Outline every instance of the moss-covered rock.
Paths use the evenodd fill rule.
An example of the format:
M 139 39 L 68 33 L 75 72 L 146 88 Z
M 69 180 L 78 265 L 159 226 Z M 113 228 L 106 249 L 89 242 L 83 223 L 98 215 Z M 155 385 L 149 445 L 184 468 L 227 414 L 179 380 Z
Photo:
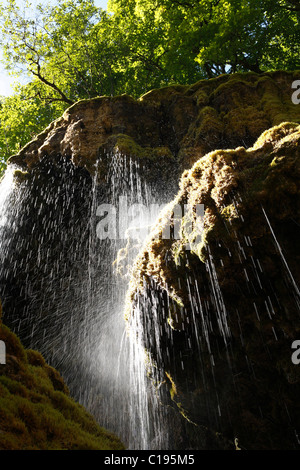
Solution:
M 242 446 L 249 449 L 297 448 L 300 413 L 298 398 L 300 383 L 300 369 L 291 362 L 291 345 L 300 335 L 299 311 L 300 259 L 299 241 L 300 213 L 300 125 L 288 121 L 265 131 L 251 148 L 238 147 L 234 150 L 216 150 L 198 160 L 182 177 L 178 194 L 162 216 L 137 260 L 128 295 L 127 316 L 140 315 L 144 325 L 144 337 L 145 345 L 165 374 L 172 402 L 178 407 L 180 413 L 196 424 L 211 427 L 232 440 L 238 435 Z M 174 218 L 174 207 L 186 205 L 193 209 L 198 204 L 204 204 L 204 215 L 200 222 L 191 208 L 189 214 L 194 223 L 195 230 L 191 230 L 186 214 L 180 221 L 181 240 L 163 238 L 167 225 L 178 223 Z M 153 322 L 160 323 L 161 339 L 155 342 L 151 336 Z M 155 319 L 152 314 L 154 301 L 157 306 Z
M 53 368 L 47 365 L 42 355 L 36 351 L 24 349 L 18 337 L 2 324 L 0 318 L 0 340 L 6 344 L 6 364 L 0 364 L 0 450 L 120 450 L 125 448 L 117 437 L 100 427 L 91 415 L 87 413 L 83 407 L 77 403 L 70 397 L 68 389 L 59 373 Z
M 60 155 L 71 158 L 75 165 L 87 168 L 90 173 L 95 173 L 95 163 L 103 151 L 107 153 L 116 151 L 125 152 L 127 156 L 149 158 L 153 169 L 153 164 L 164 173 L 167 167 L 164 163 L 172 157 L 176 160 L 179 174 L 209 151 L 220 148 L 233 148 L 238 145 L 251 146 L 263 131 L 284 121 L 300 122 L 299 108 L 291 102 L 291 88 L 293 81 L 300 78 L 299 72 L 271 72 L 262 74 L 244 73 L 225 75 L 209 80 L 202 80 L 190 86 L 175 85 L 151 91 L 137 100 L 125 95 L 112 98 L 104 97 L 80 101 L 65 111 L 64 116 L 54 122 L 31 142 L 24 147 L 17 156 L 12 157 L 11 161 L 25 168 L 34 168 L 45 155 Z
M 8 325 L 22 328 L 22 342 L 28 341 L 31 334 L 39 350 L 45 329 L 48 337 L 47 354 L 52 358 L 52 342 L 58 345 L 57 329 L 61 327 L 61 336 L 74 312 L 68 311 L 63 319 L 59 307 L 77 303 L 78 325 L 84 320 L 85 313 L 76 297 L 76 288 L 91 260 L 90 242 L 96 233 L 91 221 L 95 202 L 107 202 L 114 190 L 114 197 L 132 190 L 125 167 L 134 163 L 143 184 L 148 182 L 152 193 L 171 199 L 178 194 L 165 211 L 137 262 L 128 297 L 127 318 L 137 313 L 136 301 L 142 299 L 145 345 L 157 360 L 159 350 L 162 383 L 169 389 L 172 404 L 198 431 L 204 427 L 225 435 L 230 443 L 237 435 L 243 447 L 276 448 L 295 445 L 297 373 L 289 363 L 290 343 L 298 333 L 294 286 L 281 255 L 299 282 L 299 171 L 298 162 L 300 107 L 292 103 L 292 82 L 300 79 L 300 72 L 279 72 L 261 74 L 249 73 L 225 75 L 209 80 L 202 80 L 190 86 L 173 86 L 151 91 L 137 100 L 127 96 L 97 98 L 76 103 L 9 161 L 17 166 L 14 179 L 26 190 L 11 232 L 0 281 Z M 203 204 L 205 209 L 201 242 L 197 241 L 197 230 L 188 231 L 195 213 L 187 213 L 181 222 L 172 216 L 174 205 Z M 94 292 L 100 292 L 108 277 L 99 255 L 107 249 L 97 242 L 94 252 L 97 259 L 93 280 Z M 69 351 L 69 363 L 61 365 L 70 371 L 79 369 L 82 378 L 91 372 Z M 171 222 L 171 232 L 180 222 L 181 240 L 163 239 L 162 232 Z M 110 178 L 116 169 L 122 188 L 110 188 Z M 33 331 L 27 313 L 40 320 L 37 329 Z M 148 335 L 158 326 L 162 332 L 159 340 Z M 72 353 L 72 333 L 65 338 Z M 271 228 L 279 239 L 282 253 L 278 249 Z M 77 384 L 68 371 L 74 391 Z M 156 309 L 157 317 L 148 313 Z M 57 352 L 54 365 L 60 361 Z M 188 242 L 192 249 L 186 250 Z

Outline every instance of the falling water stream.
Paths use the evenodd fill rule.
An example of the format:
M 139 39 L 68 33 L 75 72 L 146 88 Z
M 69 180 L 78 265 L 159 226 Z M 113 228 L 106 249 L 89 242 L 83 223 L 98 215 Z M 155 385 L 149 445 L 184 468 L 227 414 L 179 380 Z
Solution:
M 0 185 L 0 227 L 1 279 L 8 284 L 1 286 L 4 299 L 4 306 L 14 304 L 8 321 L 25 342 L 26 346 L 38 349 L 52 365 L 60 370 L 73 395 L 92 412 L 100 424 L 119 435 L 129 449 L 166 448 L 168 436 L 160 415 L 159 399 L 155 388 L 146 376 L 145 361 L 145 351 L 140 339 L 142 335 L 138 317 L 132 319 L 131 324 L 126 324 L 124 318 L 125 299 L 131 267 L 145 237 L 159 212 L 161 202 L 159 192 L 150 187 L 142 177 L 138 162 L 116 153 L 106 157 L 110 162 L 104 186 L 98 183 L 97 170 L 92 181 L 86 175 L 82 177 L 69 161 L 62 159 L 55 169 L 45 161 L 42 173 L 33 175 L 29 181 L 17 184 L 13 178 L 14 167 L 9 167 Z M 117 219 L 112 238 L 97 226 L 101 223 L 101 208 L 108 206 Z M 17 277 L 21 277 L 22 304 L 12 302 L 12 287 Z M 30 222 L 32 206 L 38 217 Z M 122 270 L 116 261 L 122 253 Z M 39 178 L 44 180 L 39 184 Z
M 105 398 L 101 409 L 102 417 L 106 415 L 105 425 L 109 427 L 113 414 L 115 422 L 124 419 L 123 428 L 119 431 L 121 436 L 127 435 L 127 441 L 129 448 L 147 449 L 152 448 L 163 448 L 167 446 L 168 435 L 161 417 L 159 404 L 155 389 L 147 377 L 145 365 L 146 360 L 145 349 L 141 340 L 142 336 L 141 325 L 138 317 L 134 317 L 126 326 L 124 322 L 124 309 L 129 278 L 134 261 L 142 244 L 159 212 L 161 202 L 158 198 L 158 193 L 154 196 L 152 189 L 141 176 L 142 172 L 138 162 L 116 153 L 111 158 L 111 164 L 106 178 L 110 189 L 109 201 L 116 210 L 113 214 L 117 223 L 112 232 L 119 235 L 110 241 L 110 256 L 108 260 L 107 274 L 111 268 L 109 280 L 114 286 L 109 296 L 115 298 L 99 336 L 99 343 L 95 361 L 99 366 L 99 370 L 107 370 L 111 396 Z

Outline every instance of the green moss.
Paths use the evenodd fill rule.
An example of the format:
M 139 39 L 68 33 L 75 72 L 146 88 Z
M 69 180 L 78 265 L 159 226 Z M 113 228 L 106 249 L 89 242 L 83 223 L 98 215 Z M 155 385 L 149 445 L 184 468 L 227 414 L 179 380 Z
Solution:
M 286 121 L 293 121 L 300 122 L 299 110 L 295 104 L 294 105 L 291 99 L 291 96 L 282 97 L 279 93 L 276 95 L 272 86 L 270 84 L 265 89 L 263 96 L 261 100 L 261 104 L 264 111 L 270 116 L 272 126 L 278 125 Z
M 15 357 L 20 363 L 21 365 L 26 363 L 26 353 L 22 345 L 20 340 L 15 334 L 10 331 L 10 329 L 0 322 L 1 331 L 0 329 L 1 336 L 1 340 L 5 342 L 6 345 L 9 345 L 9 350 L 11 355 Z
M 180 93 L 184 93 L 189 87 L 184 85 L 169 85 L 171 86 L 162 87 L 157 89 L 153 89 L 141 96 L 138 101 L 143 102 L 150 103 L 155 106 L 160 107 L 163 100 L 168 99 L 174 95 L 176 95 Z
M 188 293 L 179 287 L 178 278 L 184 279 L 186 268 L 186 244 L 189 243 L 191 248 L 188 262 L 207 261 L 207 246 L 219 240 L 230 245 L 232 241 L 228 226 L 239 231 L 241 221 L 240 210 L 247 217 L 256 213 L 261 203 L 273 211 L 275 207 L 284 208 L 282 214 L 295 209 L 286 207 L 286 195 L 299 195 L 299 186 L 296 179 L 300 177 L 299 162 L 295 150 L 299 147 L 300 127 L 297 123 L 286 122 L 263 132 L 253 147 L 247 150 L 242 147 L 232 150 L 216 150 L 198 160 L 189 171 L 183 174 L 178 195 L 168 207 L 167 211 L 153 231 L 153 238 L 147 243 L 136 264 L 137 268 L 131 281 L 128 299 L 134 300 L 136 292 L 143 288 L 143 282 L 154 280 L 162 289 L 166 290 L 176 306 L 171 306 L 167 322 L 171 328 L 180 330 L 184 321 L 178 314 L 179 308 L 188 304 Z M 198 204 L 203 204 L 205 210 L 201 237 L 196 228 L 190 231 L 192 214 L 186 214 L 181 220 L 181 240 L 164 240 L 162 234 L 166 224 L 174 223 L 172 212 L 174 204 L 188 204 L 191 208 Z M 243 194 L 243 199 L 238 208 L 233 203 L 231 195 L 233 190 Z M 132 311 L 129 301 L 128 311 Z
M 282 122 L 282 123 L 269 129 L 265 130 L 257 140 L 253 146 L 254 151 L 255 150 L 269 145 L 272 146 L 272 142 L 280 140 L 292 134 L 297 131 L 299 124 L 296 122 Z
M 75 166 L 84 167 L 94 176 L 95 164 L 102 150 L 106 156 L 116 150 L 131 157 L 152 159 L 173 158 L 178 162 L 181 170 L 188 168 L 202 156 L 214 149 L 242 145 L 249 148 L 265 129 L 285 121 L 300 122 L 300 107 L 292 103 L 292 82 L 300 78 L 300 72 L 283 72 L 279 71 L 261 74 L 245 73 L 225 74 L 209 80 L 202 80 L 190 86 L 173 85 L 150 91 L 137 100 L 127 95 L 111 97 L 103 96 L 88 100 L 82 100 L 68 108 L 62 117 L 52 123 L 31 142 L 24 147 L 17 156 L 14 156 L 9 160 L 25 170 L 35 168 L 44 154 L 59 153 L 70 156 Z M 25 178 L 25 174 L 18 173 L 19 182 Z M 161 175 L 169 169 L 162 167 Z M 161 142 L 160 147 L 155 147 L 155 142 Z M 102 169 L 98 168 L 99 179 Z M 104 179 L 105 168 L 102 173 Z
M 142 147 L 133 140 L 130 136 L 123 134 L 115 134 L 109 137 L 105 146 L 114 151 L 114 152 L 118 152 L 123 155 L 130 156 L 136 158 L 145 158 L 152 159 L 163 158 L 174 159 L 173 155 L 168 147 L 163 146 L 154 148 L 148 147 Z
M 6 365 L 0 365 L 0 450 L 61 450 L 65 449 L 72 450 L 80 449 L 85 450 L 117 450 L 125 448 L 117 437 L 100 427 L 86 410 L 71 398 L 67 388 L 58 372 L 47 364 L 41 354 L 32 350 L 24 350 L 20 341 L 6 326 L 0 323 L 0 340 L 5 341 L 7 354 Z
M 254 106 L 246 106 L 242 107 L 239 107 L 232 110 L 227 113 L 224 119 L 226 126 L 226 135 L 231 139 L 238 139 L 243 140 L 245 136 L 250 136 L 254 138 L 270 126 L 270 121 L 263 110 L 259 110 Z M 247 116 L 247 120 L 245 120 L 245 116 Z
M 239 88 L 244 87 L 255 88 L 257 81 L 259 77 L 257 74 L 250 72 L 246 73 L 237 73 L 230 75 L 223 75 L 224 79 L 216 86 L 213 92 L 214 99 L 215 98 L 220 95 L 224 95 L 224 96 L 228 95 L 230 91 L 236 91 L 238 86 Z
M 169 372 L 165 372 L 168 381 L 169 387 L 169 391 L 171 400 L 175 403 L 177 408 L 178 408 L 179 412 L 189 423 L 198 426 L 190 420 L 181 402 L 178 401 L 178 397 L 179 395 L 176 384 L 171 375 Z
M 215 132 L 222 133 L 224 126 L 222 122 L 219 117 L 218 112 L 213 107 L 205 106 L 200 112 L 198 117 L 197 124 L 196 137 L 199 137 L 201 135 L 208 135 Z
M 28 177 L 30 176 L 28 172 L 20 170 L 15 170 L 13 174 L 15 182 L 18 184 L 20 184 L 25 181 L 27 181 Z
M 180 306 L 175 302 L 174 302 L 170 305 L 169 310 L 169 315 L 167 321 L 169 325 L 173 330 L 182 331 L 184 322 L 183 320 L 183 316 L 181 312 Z
M 195 94 L 197 107 L 208 106 L 209 102 L 209 94 L 207 90 L 208 89 L 204 89 L 200 88 Z
M 37 351 L 30 349 L 25 351 L 27 352 L 26 353 L 28 364 L 35 366 L 40 366 L 44 367 L 46 364 L 46 362 L 42 355 Z

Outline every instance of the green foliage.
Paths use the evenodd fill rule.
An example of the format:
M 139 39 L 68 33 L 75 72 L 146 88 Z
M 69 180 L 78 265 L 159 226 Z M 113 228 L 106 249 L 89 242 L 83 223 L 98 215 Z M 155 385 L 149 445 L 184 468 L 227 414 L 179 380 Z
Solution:
M 85 409 L 70 398 L 68 390 L 61 377 L 57 371 L 49 366 L 38 352 L 24 349 L 18 337 L 5 326 L 0 323 L 0 339 L 5 341 L 7 349 L 7 365 L 0 365 L 0 450 L 30 450 L 34 449 L 45 450 L 74 450 L 78 449 L 87 450 L 114 450 L 123 449 L 123 445 L 116 436 L 99 427 L 92 417 Z
M 123 19 L 123 26 L 120 30 L 125 42 L 131 41 L 131 48 L 136 55 L 141 54 L 148 65 L 152 61 L 162 73 L 160 79 L 165 83 L 173 80 L 179 83 L 193 82 L 201 77 L 208 78 L 224 73 L 239 71 L 252 71 L 257 72 L 269 69 L 295 69 L 299 64 L 299 23 L 300 7 L 292 8 L 292 2 L 267 0 L 201 0 L 197 2 L 193 0 L 151 0 L 110 0 L 109 7 L 117 17 Z
M 65 103 L 55 101 L 53 102 L 46 102 L 40 98 L 39 94 L 40 88 L 40 83 L 36 80 L 27 85 L 18 87 L 12 96 L 0 98 L 0 173 L 5 166 L 5 162 L 12 154 L 16 154 L 27 142 L 31 140 L 39 133 L 53 120 L 60 115 L 66 107 Z
M 21 8 L 15 0 L 7 0 L 6 5 L 0 7 L 2 31 L 1 44 L 4 51 L 6 67 L 11 73 L 30 76 L 32 81 L 27 85 L 17 89 L 14 97 L 1 100 L 0 172 L 8 156 L 16 151 L 68 106 L 78 100 L 104 95 L 130 94 L 137 97 L 151 89 L 176 83 L 185 84 L 227 73 L 239 71 L 292 70 L 299 67 L 299 28 L 300 8 L 297 0 L 201 0 L 197 2 L 193 0 L 109 0 L 108 12 L 96 7 L 93 0 L 65 0 L 53 6 L 44 2 L 33 11 L 30 2 L 26 0 Z
M 2 6 L 2 45 L 4 49 L 7 67 L 13 72 L 25 70 L 41 81 L 44 86 L 39 93 L 43 99 L 59 99 L 69 104 L 80 99 L 103 95 L 127 93 L 138 96 L 151 88 L 175 82 L 186 83 L 228 72 L 252 70 L 256 72 L 268 68 L 295 69 L 299 64 L 299 18 L 300 10 L 291 8 L 291 2 L 282 0 L 278 3 L 271 0 L 202 0 L 198 2 L 191 0 L 180 1 L 160 0 L 110 0 L 108 5 L 110 13 L 95 7 L 93 0 L 65 0 L 56 6 L 38 5 L 35 14 L 27 15 L 31 11 L 30 2 L 26 0 L 24 9 L 20 9 L 14 0 L 9 0 L 6 8 Z

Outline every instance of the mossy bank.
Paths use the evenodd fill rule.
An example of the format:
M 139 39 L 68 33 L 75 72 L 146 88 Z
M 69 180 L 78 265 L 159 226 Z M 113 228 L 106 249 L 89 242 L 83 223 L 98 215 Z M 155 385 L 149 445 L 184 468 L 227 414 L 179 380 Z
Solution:
M 117 437 L 99 426 L 88 412 L 71 398 L 68 389 L 59 373 L 47 364 L 41 354 L 36 351 L 24 349 L 18 337 L 13 333 L 2 323 L 0 314 L 0 340 L 4 342 L 6 347 L 6 364 L 0 364 L 0 450 L 121 450 L 125 448 Z

